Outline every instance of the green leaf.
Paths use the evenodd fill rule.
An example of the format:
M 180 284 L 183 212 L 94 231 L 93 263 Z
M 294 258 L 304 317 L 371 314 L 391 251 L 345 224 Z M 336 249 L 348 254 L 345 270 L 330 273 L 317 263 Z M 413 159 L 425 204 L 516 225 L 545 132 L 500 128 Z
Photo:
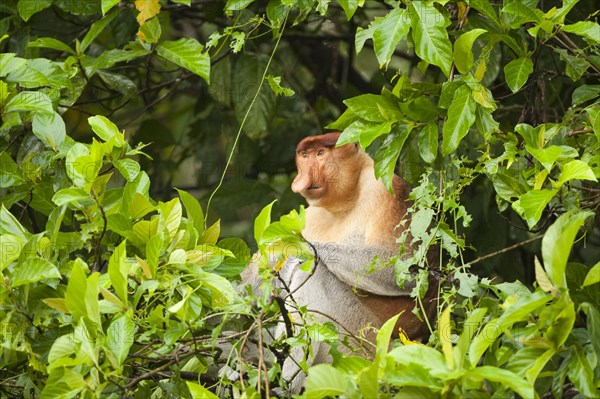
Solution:
M 558 187 L 568 181 L 575 179 L 584 180 L 588 180 L 598 182 L 591 167 L 586 163 L 580 160 L 574 160 L 569 162 L 562 167 L 562 171 L 556 184 Z
M 209 244 L 213 245 L 216 244 L 219 238 L 221 229 L 220 224 L 220 220 L 217 220 L 214 224 L 206 229 L 201 236 L 198 243 Z
M 572 33 L 585 38 L 589 40 L 594 44 L 600 44 L 600 26 L 598 23 L 591 21 L 579 21 L 570 25 L 565 25 L 562 29 L 562 31 Z
M 462 327 L 462 331 L 458 341 L 453 351 L 455 367 L 459 370 L 463 368 L 469 346 L 470 343 L 480 324 L 487 312 L 487 308 L 476 308 L 469 314 Z
M 375 18 L 371 25 L 372 29 L 372 36 L 375 53 L 380 66 L 380 68 L 386 67 L 390 61 L 399 42 L 407 36 L 410 28 L 410 20 L 407 10 L 399 7 L 389 12 L 384 18 Z M 357 38 L 359 34 L 357 31 Z
M 412 130 L 413 126 L 412 124 L 399 123 L 395 125 L 391 132 L 375 155 L 375 176 L 382 181 L 388 190 L 388 191 L 392 192 L 392 182 L 397 161 L 401 151 L 408 136 Z
M 3 114 L 6 114 L 10 112 L 28 112 L 32 111 L 35 112 L 39 111 L 44 112 L 53 113 L 54 111 L 51 100 L 46 94 L 35 91 L 22 91 L 10 99 L 5 105 Z
M 599 282 L 600 282 L 600 262 L 598 262 L 591 268 L 587 274 L 584 282 L 582 286 L 584 287 L 595 284 Z M 0 265 L 2 264 L 1 262 Z
M 123 366 L 134 340 L 134 335 L 135 325 L 131 319 L 127 314 L 123 314 L 123 315 L 115 319 L 110 325 L 107 330 L 106 337 L 106 343 L 109 349 L 115 358 L 119 367 Z
M 595 385 L 593 369 L 587 357 L 584 349 L 580 345 L 576 345 L 572 350 L 572 355 L 569 363 L 568 372 L 569 379 L 572 381 L 578 391 L 585 397 L 589 398 L 598 397 L 599 392 Z
M 182 190 L 176 189 L 178 192 L 185 208 L 187 217 L 192 223 L 194 227 L 200 235 L 204 230 L 204 222 L 205 224 L 204 214 L 202 208 L 197 199 L 187 192 Z
M 94 322 L 97 327 L 101 325 L 98 303 L 98 273 L 94 273 L 86 279 L 86 273 L 83 267 L 84 263 L 79 259 L 73 262 L 73 266 L 67 287 L 65 298 L 65 304 L 75 320 L 79 320 L 83 317 L 87 317 L 90 321 Z
M 74 50 L 62 41 L 53 38 L 47 37 L 39 38 L 32 41 L 27 44 L 27 48 L 47 48 L 63 52 L 74 55 L 76 54 Z
M 377 123 L 366 122 L 362 120 L 357 120 L 349 125 L 340 136 L 337 143 L 338 146 L 354 142 L 359 142 L 363 148 L 368 148 L 376 138 L 389 133 L 391 130 L 393 122 L 390 121 Z
M 402 115 L 397 106 L 392 102 L 381 95 L 369 94 L 363 94 L 343 101 L 344 103 L 352 113 L 367 121 L 378 123 L 389 121 L 396 121 L 401 119 Z
M 470 7 L 476 10 L 483 15 L 487 17 L 490 21 L 494 22 L 496 27 L 501 27 L 501 23 L 498 17 L 498 15 L 495 9 L 492 5 L 488 0 L 468 0 L 467 3 Z
M 447 77 L 449 75 L 452 62 L 452 46 L 450 42 L 446 28 L 447 24 L 443 15 L 435 8 L 434 4 L 422 1 L 414 1 L 410 3 L 409 14 L 411 18 L 412 34 L 413 40 L 415 44 L 415 51 L 419 57 L 431 64 L 439 66 Z
M 25 239 L 19 236 L 4 233 L 0 235 L 0 275 L 3 270 L 12 262 L 18 259 L 20 255 L 25 243 Z
M 504 66 L 504 70 L 505 78 L 508 85 L 512 92 L 515 93 L 526 83 L 529 76 L 533 71 L 533 61 L 529 58 L 519 58 L 513 60 Z
M 124 159 L 119 159 L 113 162 L 114 166 L 118 169 L 122 176 L 129 182 L 134 181 L 141 169 L 139 163 L 129 158 L 122 158 Z M 141 196 L 140 194 L 136 193 L 136 194 Z
M 51 148 L 55 151 L 58 151 L 58 147 L 64 142 L 66 135 L 66 130 L 64 121 L 60 115 L 56 112 L 49 113 L 43 112 L 37 112 L 34 116 L 32 122 L 32 131 L 45 145 Z
M 105 15 L 111 9 L 121 1 L 119 0 L 101 0 L 101 4 L 102 14 Z
M 238 12 L 243 10 L 248 7 L 248 6 L 254 2 L 254 0 L 228 0 L 225 6 L 224 11 L 233 11 Z
M 292 89 L 284 87 L 281 86 L 281 77 L 279 76 L 273 77 L 275 76 L 269 75 L 268 77 L 268 81 L 271 88 L 276 95 L 282 95 L 288 97 L 294 95 L 295 93 Z
M 17 7 L 19 14 L 24 21 L 28 21 L 33 15 L 51 6 L 54 0 L 18 0 Z
M 480 381 L 487 380 L 500 383 L 503 386 L 507 386 L 522 397 L 525 398 L 535 398 L 535 393 L 533 385 L 514 373 L 507 370 L 491 366 L 480 366 L 466 373 L 462 378 Z
M 583 103 L 598 97 L 600 94 L 600 85 L 583 85 L 578 87 L 573 91 L 572 98 L 572 105 L 577 106 Z
M 167 240 L 170 240 L 174 238 L 181 223 L 182 215 L 182 208 L 180 200 L 177 198 L 175 198 L 170 201 L 166 203 L 159 206 L 160 216 L 160 224 L 159 231 L 166 230 Z
M 442 353 L 430 347 L 423 345 L 403 345 L 395 348 L 388 353 L 387 358 L 388 365 L 392 360 L 403 366 L 410 366 L 414 364 L 418 365 L 429 371 L 430 375 L 436 378 L 445 379 L 450 370 Z
M 90 77 L 98 70 L 110 68 L 120 62 L 124 62 L 145 56 L 151 51 L 143 47 L 141 43 L 137 42 L 130 43 L 122 49 L 114 49 L 102 52 L 100 56 L 96 59 L 90 67 L 85 69 Z
M 190 381 L 185 381 L 190 392 L 192 399 L 219 399 L 219 397 L 214 394 L 210 391 L 204 387 L 194 382 Z
M 94 22 L 89 30 L 81 42 L 79 48 L 80 53 L 84 53 L 91 43 L 96 39 L 99 34 L 103 32 L 110 23 L 114 19 L 119 15 L 120 11 L 114 12 Z M 102 5 L 104 7 L 104 1 Z
M 474 41 L 481 35 L 487 32 L 486 30 L 477 28 L 469 31 L 461 35 L 456 41 L 454 45 L 454 62 L 458 71 L 463 74 L 467 74 L 474 64 L 474 57 L 472 51 Z
M 264 207 L 259 214 L 255 219 L 254 224 L 254 237 L 257 244 L 260 245 L 262 244 L 262 236 L 267 227 L 271 224 L 271 211 L 273 206 L 276 201 L 274 200 L 269 204 Z
M 116 125 L 107 118 L 100 115 L 99 115 L 88 118 L 88 122 L 95 133 L 99 137 L 106 142 L 110 142 L 117 147 L 122 147 L 125 143 L 123 133 L 121 133 Z
M 441 343 L 442 347 L 442 352 L 444 355 L 447 365 L 450 370 L 455 368 L 453 353 L 453 348 L 451 338 L 452 334 L 450 316 L 451 318 L 451 306 L 447 306 L 442 313 L 438 322 L 438 331 L 439 339 Z
M 527 320 L 530 313 L 542 306 L 554 297 L 541 291 L 536 291 L 533 293 L 525 296 L 509 306 L 500 317 L 489 321 L 475 337 L 470 346 L 469 351 L 469 360 L 471 365 L 476 365 L 487 349 L 509 328 L 514 324 L 518 322 Z
M 16 267 L 16 272 L 13 278 L 11 285 L 13 287 L 40 281 L 46 279 L 54 278 L 59 279 L 61 275 L 58 269 L 54 264 L 47 260 L 38 256 L 28 258 Z
M 61 189 L 53 196 L 52 200 L 56 205 L 61 206 L 65 204 L 73 203 L 82 200 L 91 200 L 90 194 L 81 188 L 73 187 Z
M 122 302 L 123 304 L 127 305 L 127 292 L 129 269 L 130 266 L 127 260 L 126 247 L 126 241 L 124 240 L 114 251 L 109 260 L 108 271 L 113 288 L 116 294 Z
M 463 138 L 467 135 L 468 131 L 475 121 L 476 103 L 472 97 L 470 89 L 466 85 L 462 85 L 455 91 L 452 102 L 448 109 L 448 117 L 443 126 L 442 153 L 445 156 L 455 151 Z
M 350 20 L 358 8 L 359 2 L 359 0 L 338 0 L 338 2 L 344 11 L 348 21 L 349 20 Z
M 208 54 L 202 52 L 203 46 L 196 40 L 192 38 L 182 38 L 176 41 L 165 41 L 159 44 L 156 49 L 158 55 L 196 74 L 202 78 L 208 83 L 210 83 L 210 58 Z
M 144 42 L 153 44 L 158 42 L 162 34 L 162 30 L 160 22 L 158 17 L 153 17 L 145 22 L 139 29 L 138 35 Z
M 5 207 L 3 203 L 0 206 L 0 235 L 7 234 L 11 234 L 22 238 L 27 239 L 30 234 L 27 231 L 19 222 Z
M 6 152 L 0 152 L 0 188 L 6 188 L 22 184 L 25 182 L 21 175 L 20 168 Z
M 526 145 L 526 150 L 537 160 L 541 163 L 548 172 L 550 172 L 553 166 L 555 161 L 559 158 L 562 153 L 562 148 L 558 146 L 551 146 L 543 149 L 539 149 Z
M 591 212 L 572 211 L 561 215 L 548 229 L 544 235 L 542 242 L 542 254 L 545 268 L 550 279 L 557 288 L 566 288 L 565 270 L 570 252 L 576 235 L 579 229 L 587 218 L 594 214 Z
M 418 146 L 421 157 L 426 163 L 430 163 L 434 162 L 437 156 L 438 148 L 438 128 L 437 123 L 433 122 L 424 126 L 422 130 L 418 133 Z
M 350 380 L 349 376 L 336 369 L 331 364 L 320 364 L 309 368 L 308 375 L 306 382 L 304 395 L 309 398 L 319 399 L 330 396 L 341 395 L 347 392 L 350 386 Z
M 163 238 L 161 234 L 156 234 L 149 239 L 146 246 L 146 259 L 150 267 L 153 279 L 156 275 L 156 273 L 158 266 L 159 258 L 163 243 Z
M 502 8 L 502 13 L 511 15 L 513 17 L 509 24 L 511 28 L 516 29 L 522 25 L 528 22 L 541 22 L 542 17 L 534 11 L 540 11 L 530 6 L 519 0 L 514 0 L 509 2 L 505 2 L 506 5 Z
M 559 190 L 531 190 L 520 196 L 519 200 L 513 203 L 513 208 L 519 212 L 527 222 L 530 229 L 534 227 L 541 217 L 543 211 L 549 202 L 556 194 Z

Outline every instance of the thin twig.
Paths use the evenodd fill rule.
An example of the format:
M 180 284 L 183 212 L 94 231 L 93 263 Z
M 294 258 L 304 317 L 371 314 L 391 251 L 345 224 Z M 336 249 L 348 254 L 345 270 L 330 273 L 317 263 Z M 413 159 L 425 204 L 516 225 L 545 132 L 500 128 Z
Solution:
M 472 261 L 468 262 L 469 265 L 474 265 L 472 264 L 478 263 L 489 258 L 505 253 L 517 248 L 538 240 L 543 237 L 543 233 L 539 235 L 535 236 L 526 240 L 515 244 L 500 250 L 479 257 Z

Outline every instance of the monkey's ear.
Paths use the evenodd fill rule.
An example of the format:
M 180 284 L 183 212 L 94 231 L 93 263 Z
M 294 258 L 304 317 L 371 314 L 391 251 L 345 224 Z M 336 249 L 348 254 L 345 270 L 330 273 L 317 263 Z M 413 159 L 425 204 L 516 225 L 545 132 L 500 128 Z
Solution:
M 355 150 L 357 153 L 359 149 L 359 145 L 358 143 L 354 143 Z

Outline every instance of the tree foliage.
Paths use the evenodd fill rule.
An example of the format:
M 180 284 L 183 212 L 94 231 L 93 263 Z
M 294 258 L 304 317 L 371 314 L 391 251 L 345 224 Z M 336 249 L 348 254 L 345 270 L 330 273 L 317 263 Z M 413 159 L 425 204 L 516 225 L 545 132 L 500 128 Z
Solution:
M 518 395 L 522 397 L 598 397 L 600 376 L 599 218 L 600 190 L 600 28 L 592 1 L 539 2 L 530 0 L 408 1 L 397 2 L 241 0 L 207 2 L 143 0 L 123 1 L 6 0 L 0 4 L 0 324 L 0 392 L 6 397 L 195 397 L 233 396 L 260 397 L 286 385 L 278 371 L 291 348 L 322 340 L 332 345 L 333 364 L 309 367 L 304 397 L 478 397 Z M 358 142 L 374 156 L 377 176 L 389 187 L 397 170 L 412 184 L 411 224 L 400 239 L 417 250 L 393 261 L 399 285 L 412 278 L 419 281 L 412 293 L 419 303 L 427 287 L 426 250 L 440 246 L 440 304 L 429 342 L 415 343 L 406 338 L 390 343 L 394 319 L 379 329 L 373 361 L 338 352 L 350 337 L 340 338 L 333 323 L 315 324 L 304 307 L 294 303 L 296 335 L 268 337 L 279 316 L 289 311 L 270 283 L 289 254 L 299 257 L 308 271 L 313 260 L 301 235 L 305 212 L 288 188 L 293 169 L 293 147 L 300 137 L 326 127 L 342 131 L 340 143 Z M 259 296 L 238 291 L 239 274 L 248 266 L 253 252 L 277 259 L 275 265 L 259 264 L 264 288 Z M 240 355 L 256 340 L 260 359 L 255 365 Z M 506 252 L 518 247 L 524 259 L 511 258 Z

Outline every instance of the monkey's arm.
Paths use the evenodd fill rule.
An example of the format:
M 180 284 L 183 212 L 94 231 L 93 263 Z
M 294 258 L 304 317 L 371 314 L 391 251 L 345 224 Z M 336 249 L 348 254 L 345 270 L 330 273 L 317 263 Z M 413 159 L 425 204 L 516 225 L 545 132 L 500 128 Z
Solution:
M 379 295 L 388 296 L 408 296 L 415 284 L 407 283 L 402 290 L 397 284 L 393 266 L 382 267 L 388 259 L 396 255 L 396 252 L 379 246 L 359 245 L 342 245 L 333 243 L 311 242 L 317 253 L 317 257 L 321 260 L 319 267 L 324 266 L 339 279 L 351 287 Z M 373 267 L 368 267 L 377 256 L 380 261 Z

